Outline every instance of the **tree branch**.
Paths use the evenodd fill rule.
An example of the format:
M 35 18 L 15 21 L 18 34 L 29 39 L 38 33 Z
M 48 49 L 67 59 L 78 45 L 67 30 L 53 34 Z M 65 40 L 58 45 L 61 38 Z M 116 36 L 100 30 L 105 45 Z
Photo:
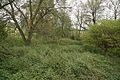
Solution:
M 45 16 L 52 10 L 48 9 L 47 9 L 45 13 L 41 16 L 40 16 L 36 22 L 35 21 L 34 27 L 36 27 L 39 22 L 43 17 L 44 19 L 44 15 Z
M 28 21 L 25 15 L 21 9 L 17 7 L 17 5 L 15 3 L 14 5 L 22 15 L 24 18 L 28 26 Z
M 40 7 L 41 3 L 45 0 L 40 0 L 38 5 L 35 11 L 35 13 L 33 17 L 33 22 L 36 17 L 40 9 Z
M 26 41 L 26 37 L 25 37 L 24 33 L 19 25 L 19 24 L 15 17 L 14 12 L 15 11 L 11 12 L 8 10 L 9 9 L 3 8 L 11 17 L 15 23 L 16 26 L 19 31 L 24 42 Z M 14 10 L 13 8 L 12 10 Z M 11 6 L 12 8 L 12 5 Z
M 16 0 L 13 0 L 8 3 L 3 5 L 1 5 L 1 2 L 0 5 L 0 9 L 1 9 L 10 4 L 14 2 Z

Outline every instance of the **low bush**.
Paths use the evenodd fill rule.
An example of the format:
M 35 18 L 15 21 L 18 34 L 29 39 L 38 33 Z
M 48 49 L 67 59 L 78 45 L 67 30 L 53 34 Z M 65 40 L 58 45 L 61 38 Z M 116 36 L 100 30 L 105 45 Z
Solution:
M 2 21 L 0 21 L 0 42 L 4 40 L 7 36 L 6 24 Z
M 85 47 L 86 48 L 92 51 L 100 51 L 98 52 L 102 51 L 109 53 L 108 55 L 115 55 L 119 56 L 120 54 L 120 20 L 116 21 L 108 20 L 103 20 L 105 21 L 101 21 L 99 24 L 91 25 L 90 25 L 89 29 L 83 33 L 82 37 L 83 39 L 82 41 Z

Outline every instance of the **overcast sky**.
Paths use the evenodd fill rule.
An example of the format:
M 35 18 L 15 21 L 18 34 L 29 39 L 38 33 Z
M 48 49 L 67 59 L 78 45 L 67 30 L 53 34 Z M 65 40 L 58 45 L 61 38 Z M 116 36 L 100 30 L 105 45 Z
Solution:
M 82 1 L 84 3 L 88 0 L 67 0 L 68 5 L 73 8 L 71 10 L 69 13 L 70 17 L 71 17 L 72 21 L 76 22 L 75 13 L 77 8 L 78 9 L 79 8 L 78 5 L 80 6 L 80 2 Z M 104 18 L 107 17 L 105 18 L 110 17 L 113 15 L 113 12 L 110 10 L 106 8 L 105 7 L 105 12 L 104 10 L 103 14 L 100 15 L 103 15 Z M 116 0 L 112 0 L 114 1 Z M 108 0 L 108 1 L 109 1 L 110 0 Z M 108 13 L 109 13 L 109 14 L 108 15 Z
M 76 9 L 79 8 L 76 6 L 80 5 L 80 2 L 82 1 L 84 3 L 88 0 L 67 0 L 67 2 L 68 6 L 72 7 L 71 12 L 70 10 L 69 14 L 73 22 L 74 21 L 75 22 L 76 21 L 75 16 Z

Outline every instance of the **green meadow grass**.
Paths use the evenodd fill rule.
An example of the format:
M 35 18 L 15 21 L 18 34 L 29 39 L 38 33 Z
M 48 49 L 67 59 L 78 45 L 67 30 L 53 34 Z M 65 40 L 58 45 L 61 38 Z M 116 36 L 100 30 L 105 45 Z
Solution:
M 9 54 L 8 56 L 3 58 L 1 56 L 0 69 L 0 80 L 120 80 L 120 59 L 116 57 L 117 58 L 113 58 L 105 56 L 98 54 L 94 54 L 83 50 L 81 45 L 78 45 L 79 42 L 76 41 L 63 39 L 59 41 L 59 44 L 53 41 L 54 43 L 54 44 L 50 42 L 49 43 L 45 42 L 44 44 L 38 43 L 36 45 L 36 43 L 31 46 L 24 46 L 22 42 L 18 40 L 16 40 L 16 42 L 12 39 L 14 41 L 9 41 L 6 43 L 5 43 L 9 49 L 8 48 L 9 52 L 4 52 Z

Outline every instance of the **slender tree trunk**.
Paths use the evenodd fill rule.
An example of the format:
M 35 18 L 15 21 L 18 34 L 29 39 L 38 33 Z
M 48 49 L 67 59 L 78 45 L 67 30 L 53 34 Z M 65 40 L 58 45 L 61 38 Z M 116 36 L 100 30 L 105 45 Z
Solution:
M 81 20 L 79 24 L 80 28 L 79 30 L 79 34 L 81 34 L 82 29 L 83 19 L 81 15 Z
M 17 29 L 18 29 L 21 36 L 24 42 L 26 43 L 26 39 L 25 35 L 23 31 L 20 27 L 16 19 L 15 20 L 15 16 L 12 16 L 13 19 L 15 23 Z
M 93 20 L 92 18 L 93 24 L 96 24 L 96 12 L 92 12 L 92 14 Z
M 66 36 L 65 35 L 64 30 L 64 23 L 62 21 L 62 37 Z
M 81 34 L 82 28 L 82 24 L 80 24 L 79 34 Z
M 117 20 L 117 10 L 115 9 L 114 15 L 114 19 Z
M 96 21 L 94 17 L 93 19 L 93 23 L 96 24 Z
M 24 42 L 25 43 L 26 43 L 26 39 L 25 35 L 18 22 L 16 19 L 13 6 L 12 5 L 13 4 L 10 4 L 11 6 L 12 12 L 11 12 L 5 8 L 3 8 L 6 12 L 10 14 L 11 17 L 15 23 L 17 29 L 18 29 L 21 36 Z

